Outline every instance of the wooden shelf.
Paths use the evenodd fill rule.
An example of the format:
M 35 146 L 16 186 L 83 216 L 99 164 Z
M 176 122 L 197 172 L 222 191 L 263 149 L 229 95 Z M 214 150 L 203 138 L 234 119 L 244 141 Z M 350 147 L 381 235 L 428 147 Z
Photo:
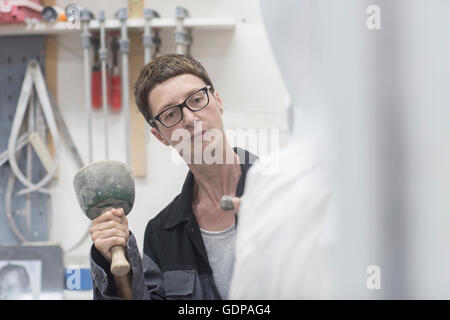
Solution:
M 73 27 L 64 22 L 48 23 L 42 22 L 38 22 L 34 24 L 4 24 L 0 25 L 0 36 L 34 35 L 49 35 L 81 32 L 80 26 Z M 186 18 L 183 23 L 187 28 L 213 30 L 233 30 L 237 21 L 233 18 Z M 152 28 L 175 28 L 177 24 L 176 19 L 155 18 L 151 20 L 151 24 Z M 127 22 L 127 26 L 130 31 L 143 30 L 144 24 L 144 19 L 129 19 Z M 115 19 L 105 20 L 105 26 L 107 30 L 111 30 L 120 29 L 120 21 Z M 93 30 L 99 30 L 99 24 L 98 20 L 92 20 L 90 23 L 89 28 Z

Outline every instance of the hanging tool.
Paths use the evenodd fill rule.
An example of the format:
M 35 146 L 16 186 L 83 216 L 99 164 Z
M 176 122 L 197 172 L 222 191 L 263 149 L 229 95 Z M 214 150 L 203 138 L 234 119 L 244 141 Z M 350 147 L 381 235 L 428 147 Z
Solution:
M 8 151 L 6 160 L 9 160 L 11 170 L 7 181 L 5 193 L 5 210 L 10 228 L 22 244 L 27 241 L 26 237 L 21 233 L 14 220 L 12 209 L 12 200 L 16 176 L 25 186 L 31 187 L 17 193 L 17 195 L 25 194 L 25 207 L 21 210 L 16 210 L 16 215 L 24 215 L 28 231 L 31 231 L 31 191 L 37 191 L 44 192 L 44 190 L 39 188 L 45 184 L 45 180 L 49 181 L 55 172 L 57 163 L 58 153 L 56 153 L 56 158 L 54 161 L 49 154 L 47 146 L 43 143 L 43 139 L 46 133 L 46 125 L 48 125 L 57 149 L 59 149 L 59 138 L 58 133 L 50 104 L 49 94 L 39 66 L 36 60 L 31 60 L 28 65 L 21 90 L 8 144 Z M 44 166 L 49 174 L 39 183 L 33 186 L 32 179 L 32 165 L 33 161 L 32 146 Z M 27 145 L 26 154 L 26 178 L 23 176 L 18 167 L 16 158 L 20 156 L 24 143 Z M 23 130 L 27 133 L 22 134 Z M 27 119 L 25 122 L 25 115 Z M 19 139 L 16 138 L 20 135 Z
M 160 45 L 160 41 L 159 34 L 158 30 L 152 30 L 151 24 L 151 20 L 155 18 L 160 18 L 159 13 L 154 10 L 148 8 L 144 8 L 143 12 L 144 20 L 144 33 L 142 39 L 144 48 L 144 63 L 146 64 L 156 57 L 157 52 L 158 53 Z M 152 32 L 154 32 L 156 36 L 152 36 Z
M 46 132 L 46 122 L 43 118 L 45 117 L 45 112 L 42 116 L 42 111 L 36 98 L 35 90 L 31 89 L 30 92 L 29 106 L 27 110 L 27 127 L 24 133 L 19 133 L 20 137 L 17 140 L 15 152 L 18 159 L 21 155 L 23 147 L 27 145 L 26 152 L 26 177 L 30 182 L 32 178 L 32 146 L 44 167 L 46 167 L 44 158 L 39 154 L 42 150 L 46 150 L 49 164 L 52 160 L 50 156 L 48 150 L 44 144 L 44 139 Z M 83 167 L 84 163 L 74 143 L 60 110 L 57 106 L 51 93 L 47 91 L 48 96 L 55 119 L 57 125 L 62 134 L 62 136 L 73 154 L 79 168 Z M 8 178 L 5 191 L 5 210 L 10 228 L 21 243 L 28 241 L 24 235 L 20 231 L 16 224 L 13 216 L 12 205 L 13 192 L 16 178 L 14 171 L 12 169 Z M 31 192 L 26 193 L 25 208 L 22 210 L 16 210 L 15 214 L 24 216 L 29 232 L 31 229 Z M 8 154 L 8 150 L 0 154 L 0 166 L 9 160 Z M 77 241 L 75 245 L 68 249 L 66 253 L 77 247 L 89 234 L 88 229 L 81 239 Z M 37 139 L 39 145 L 32 144 L 34 139 Z M 22 132 L 25 126 L 21 126 Z M 47 166 L 47 172 L 51 169 Z
M 39 182 L 35 184 L 23 175 L 18 166 L 15 154 L 17 146 L 17 141 L 19 133 L 25 114 L 30 96 L 34 85 L 41 104 L 44 115 L 55 145 L 57 151 L 59 148 L 59 137 L 55 120 L 48 95 L 48 91 L 38 63 L 33 59 L 28 64 L 20 94 L 15 115 L 13 121 L 10 135 L 8 143 L 8 156 L 11 169 L 19 180 L 28 188 L 18 192 L 18 195 L 34 191 L 39 191 L 45 193 L 49 193 L 49 191 L 41 188 L 51 180 L 56 171 L 59 152 L 57 152 L 51 166 L 50 170 L 44 178 Z
M 130 117 L 129 103 L 130 105 L 129 96 L 129 66 L 128 64 L 129 40 L 127 37 L 127 27 L 126 23 L 128 15 L 128 11 L 127 8 L 120 8 L 116 13 L 116 18 L 120 20 L 121 26 L 121 37 L 119 41 L 120 49 L 122 60 L 122 105 L 124 110 L 125 124 L 125 143 L 126 147 L 125 151 L 126 157 L 126 161 L 127 165 L 130 165 L 130 131 L 129 127 Z
M 190 46 L 192 42 L 191 30 L 185 27 L 184 22 L 185 18 L 189 17 L 189 11 L 183 7 L 178 6 L 176 9 L 176 17 L 177 23 L 175 33 L 176 53 L 186 55 L 190 55 Z
M 107 90 L 108 92 L 107 83 L 107 49 L 105 43 L 106 43 L 105 20 L 105 13 L 103 10 L 99 12 L 100 36 L 100 43 L 99 56 L 101 63 L 101 69 L 102 99 L 104 122 L 105 161 L 109 159 L 108 126 L 108 97 Z
M 118 63 L 118 52 L 120 48 L 119 43 L 116 36 L 114 35 L 111 43 L 112 59 L 112 65 L 110 73 L 110 87 L 109 104 L 112 110 L 116 111 L 120 111 L 121 107 L 121 80 L 120 71 Z
M 82 26 L 82 32 L 81 37 L 83 49 L 84 73 L 84 82 L 85 104 L 85 108 L 88 132 L 88 162 L 92 162 L 93 157 L 92 134 L 92 109 L 92 96 L 91 61 L 91 48 L 92 46 L 91 35 L 89 31 L 89 23 L 93 15 L 90 11 L 82 8 L 80 18 Z M 67 7 L 65 11 L 68 11 Z

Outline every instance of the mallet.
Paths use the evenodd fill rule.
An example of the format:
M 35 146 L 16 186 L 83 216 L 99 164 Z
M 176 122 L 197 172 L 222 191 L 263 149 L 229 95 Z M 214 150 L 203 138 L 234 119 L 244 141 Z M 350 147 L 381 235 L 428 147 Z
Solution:
M 79 169 L 74 178 L 73 183 L 78 202 L 83 212 L 92 220 L 96 218 L 106 211 L 115 208 L 122 208 L 126 216 L 130 212 L 133 206 L 135 197 L 135 190 L 134 177 L 130 168 L 122 162 L 111 160 L 93 162 Z M 125 257 L 124 247 L 120 246 L 116 246 L 111 249 L 112 260 L 111 263 L 111 271 L 113 275 L 120 276 L 126 275 L 130 271 L 130 266 Z

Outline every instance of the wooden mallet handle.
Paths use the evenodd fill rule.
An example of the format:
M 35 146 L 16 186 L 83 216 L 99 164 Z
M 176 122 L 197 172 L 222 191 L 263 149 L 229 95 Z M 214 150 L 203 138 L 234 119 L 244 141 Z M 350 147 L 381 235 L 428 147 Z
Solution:
M 113 275 L 118 276 L 123 276 L 129 273 L 130 269 L 130 266 L 125 256 L 125 252 L 123 247 L 121 246 L 115 246 L 111 248 L 112 261 L 111 262 L 111 269 L 110 269 Z

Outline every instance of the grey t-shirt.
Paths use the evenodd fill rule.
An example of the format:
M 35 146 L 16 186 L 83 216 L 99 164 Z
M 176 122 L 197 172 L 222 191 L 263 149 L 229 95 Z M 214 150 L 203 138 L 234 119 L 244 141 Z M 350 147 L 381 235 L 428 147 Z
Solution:
M 217 232 L 200 229 L 208 256 L 209 262 L 213 272 L 213 276 L 218 290 L 223 300 L 224 299 L 228 299 L 229 289 L 234 261 L 235 241 L 235 225 L 226 230 Z

